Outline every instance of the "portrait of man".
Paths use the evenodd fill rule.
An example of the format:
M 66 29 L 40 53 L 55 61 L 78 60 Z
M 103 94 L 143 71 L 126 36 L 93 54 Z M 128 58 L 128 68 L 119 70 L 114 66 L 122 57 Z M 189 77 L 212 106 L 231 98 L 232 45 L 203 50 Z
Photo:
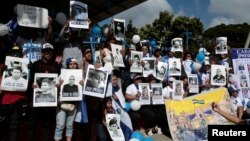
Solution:
M 10 71 L 10 76 L 9 76 L 5 78 L 5 82 L 10 82 L 22 84 L 26 84 L 27 82 L 27 80 L 22 77 L 22 70 L 21 66 L 14 66 L 14 67 L 9 69 L 8 71 Z
M 119 49 L 117 47 L 114 55 L 114 61 L 118 64 L 122 64 L 123 62 L 122 54 L 121 54 Z
M 106 78 L 106 74 L 100 70 L 96 70 L 91 68 L 90 70 L 89 68 L 89 76 L 88 76 L 86 85 L 85 90 L 88 91 L 100 93 L 103 93 L 104 89 L 106 85 L 105 82 Z
M 148 93 L 148 89 L 147 86 L 142 86 L 142 94 L 141 99 L 147 99 L 145 100 L 149 99 Z
M 77 4 L 73 4 L 72 7 L 71 14 L 71 18 L 74 20 L 83 21 L 88 19 L 87 16 L 87 9 L 86 8 L 81 6 Z
M 132 67 L 135 68 L 140 68 L 141 66 L 141 61 L 139 55 L 135 54 L 133 58 L 133 62 Z
M 216 74 L 213 78 L 213 82 L 216 83 L 224 83 L 225 81 L 225 76 L 222 75 L 222 71 L 219 67 L 216 71 Z
M 63 86 L 62 95 L 64 97 L 75 97 L 79 96 L 78 87 L 79 86 L 75 84 L 75 77 L 74 75 L 70 75 L 69 77 L 68 84 L 66 84 Z
M 197 79 L 195 78 L 189 78 L 189 84 L 193 85 L 197 85 Z
M 52 85 L 54 85 L 50 82 L 52 81 L 47 78 L 43 78 L 40 85 L 40 88 L 36 88 L 38 89 L 36 92 L 35 101 L 36 103 L 43 102 L 54 102 L 56 101 L 55 94 L 52 90 Z
M 180 83 L 176 83 L 175 91 L 175 95 L 180 96 L 182 93 L 181 88 L 182 90 L 181 85 Z
M 172 64 L 172 67 L 169 69 L 170 73 L 174 74 L 179 73 L 180 73 L 180 69 L 178 68 L 177 67 L 177 62 L 175 60 Z
M 163 66 L 161 66 L 157 72 L 157 77 L 164 77 L 166 72 L 166 68 Z

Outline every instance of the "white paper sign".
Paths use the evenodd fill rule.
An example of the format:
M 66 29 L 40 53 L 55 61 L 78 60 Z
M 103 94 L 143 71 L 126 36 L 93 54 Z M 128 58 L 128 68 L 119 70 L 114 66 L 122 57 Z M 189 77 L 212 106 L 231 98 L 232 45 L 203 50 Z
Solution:
M 27 90 L 28 82 L 28 66 L 27 68 L 28 63 L 28 59 L 13 57 L 7 56 L 6 59 L 5 64 L 7 67 L 8 68 L 4 71 L 2 79 L 1 88 L 2 90 L 13 91 L 25 91 Z
M 80 69 L 61 69 L 61 78 L 59 79 L 63 80 L 63 84 L 61 85 L 60 96 L 60 100 L 63 101 L 78 101 L 82 100 L 82 84 L 81 86 L 80 81 L 82 81 L 82 70 Z
M 47 28 L 48 26 L 48 10 L 44 8 L 37 7 L 26 5 L 18 4 L 17 6 L 17 10 L 18 18 L 17 16 L 18 24 L 21 26 L 29 27 L 40 28 Z
M 150 92 L 149 83 L 140 83 L 138 84 L 140 88 L 139 88 L 141 91 L 140 101 L 141 105 L 150 105 Z
M 34 89 L 33 98 L 33 107 L 52 107 L 57 106 L 57 90 L 56 83 L 58 74 L 42 73 L 35 73 L 35 83 L 37 87 L 37 88 Z

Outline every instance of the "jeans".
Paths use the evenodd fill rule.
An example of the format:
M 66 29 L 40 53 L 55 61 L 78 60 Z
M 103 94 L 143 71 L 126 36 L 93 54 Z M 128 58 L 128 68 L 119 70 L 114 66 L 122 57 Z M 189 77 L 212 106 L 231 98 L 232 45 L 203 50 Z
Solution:
M 72 111 L 65 111 L 59 108 L 57 108 L 56 122 L 56 126 L 54 138 L 55 139 L 59 140 L 62 139 L 62 134 L 65 127 L 65 123 L 66 125 L 66 136 L 68 137 L 72 137 L 73 131 L 73 124 L 75 119 L 76 113 L 76 109 L 75 109 Z

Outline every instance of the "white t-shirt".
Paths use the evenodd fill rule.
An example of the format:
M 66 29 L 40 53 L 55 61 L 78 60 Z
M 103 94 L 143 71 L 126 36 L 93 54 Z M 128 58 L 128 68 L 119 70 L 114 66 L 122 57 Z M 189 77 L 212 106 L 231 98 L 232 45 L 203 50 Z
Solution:
M 130 84 L 126 89 L 126 94 L 128 94 L 132 96 L 135 96 L 139 90 L 141 93 L 141 88 L 140 87 L 137 89 L 134 83 L 132 84 Z

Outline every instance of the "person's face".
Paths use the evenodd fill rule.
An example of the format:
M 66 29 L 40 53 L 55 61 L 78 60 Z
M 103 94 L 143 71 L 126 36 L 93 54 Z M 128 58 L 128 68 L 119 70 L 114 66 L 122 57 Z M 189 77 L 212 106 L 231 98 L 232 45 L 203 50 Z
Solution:
M 112 84 L 113 86 L 117 86 L 118 85 L 117 78 L 116 76 L 112 76 Z
M 44 58 L 47 62 L 48 61 L 52 60 L 53 54 L 53 52 L 51 51 L 44 51 L 42 54 L 43 60 Z
M 75 77 L 73 76 L 72 75 L 69 79 L 69 85 L 72 86 L 73 85 L 75 81 Z
M 150 69 L 150 65 L 148 61 L 145 61 L 144 67 L 146 68 L 144 69 Z
M 46 82 L 42 82 L 41 87 L 43 93 L 47 93 L 49 89 L 49 84 Z
M 186 59 L 191 60 L 192 58 L 190 54 L 187 54 L 186 57 Z
M 111 130 L 117 130 L 118 128 L 119 127 L 115 124 L 113 124 L 110 126 Z
M 221 70 L 219 69 L 217 69 L 217 75 L 221 76 L 219 75 L 221 75 Z
M 169 57 L 173 57 L 174 55 L 175 54 L 171 51 L 169 51 L 168 55 Z
M 140 61 L 139 57 L 134 57 L 134 59 L 136 63 L 140 63 Z
M 137 79 L 136 78 L 134 82 L 137 84 L 142 82 L 140 78 Z
M 161 67 L 159 71 L 159 72 L 163 74 L 164 72 L 165 74 L 165 68 L 163 67 Z
M 16 69 L 15 68 L 12 72 L 12 75 L 13 79 L 17 80 L 18 79 L 21 77 L 21 73 L 20 70 Z
M 177 41 L 175 41 L 174 44 L 175 47 L 179 47 L 180 45 L 181 44 Z
M 110 101 L 109 100 L 106 104 L 107 109 L 108 108 L 112 108 L 112 102 Z
M 91 61 L 92 60 L 92 56 L 91 51 L 89 48 L 87 51 L 84 52 L 86 52 L 84 56 L 87 61 Z
M 176 62 L 173 62 L 173 66 L 175 69 L 177 65 Z
M 149 53 L 148 52 L 148 50 L 146 46 L 142 47 L 142 52 L 145 54 Z
M 69 63 L 69 69 L 77 69 L 77 63 L 76 62 L 73 62 Z

